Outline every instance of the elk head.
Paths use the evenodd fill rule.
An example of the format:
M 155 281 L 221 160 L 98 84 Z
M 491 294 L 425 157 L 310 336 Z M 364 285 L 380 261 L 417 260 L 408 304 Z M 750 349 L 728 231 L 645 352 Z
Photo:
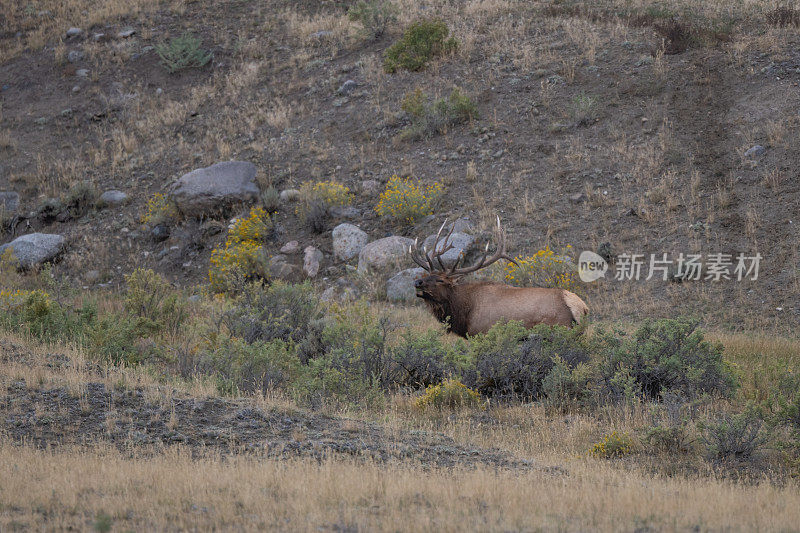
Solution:
M 442 234 L 447 221 L 443 223 L 438 232 L 431 251 L 424 246 L 421 251 L 418 246 L 418 239 L 408 250 L 413 261 L 428 273 L 414 281 L 417 297 L 421 298 L 430 304 L 434 304 L 451 306 L 453 290 L 463 276 L 487 267 L 501 259 L 517 264 L 513 259 L 506 254 L 506 237 L 498 215 L 496 228 L 497 248 L 491 255 L 489 251 L 490 243 L 487 244 L 483 254 L 480 259 L 470 266 L 462 267 L 460 265 L 464 258 L 463 252 L 449 268 L 442 262 L 442 255 L 454 247 L 449 241 L 455 226 L 454 224 L 442 241 Z

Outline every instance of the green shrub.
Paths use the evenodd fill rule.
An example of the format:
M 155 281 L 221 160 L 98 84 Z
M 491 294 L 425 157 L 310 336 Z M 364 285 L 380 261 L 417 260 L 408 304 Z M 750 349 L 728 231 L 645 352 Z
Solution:
M 403 335 L 398 343 L 390 348 L 390 353 L 395 367 L 391 382 L 400 386 L 416 389 L 424 388 L 441 383 L 449 376 L 459 375 L 467 363 L 466 358 L 466 346 L 461 342 L 451 345 L 443 343 L 440 330 L 430 330 L 423 334 L 409 332 Z
M 570 113 L 577 126 L 583 126 L 590 125 L 597 121 L 599 115 L 598 108 L 598 97 L 594 96 L 589 96 L 583 93 L 573 98 Z
M 613 430 L 612 433 L 608 434 L 600 441 L 594 444 L 590 451 L 590 455 L 600 458 L 615 458 L 630 454 L 634 449 L 632 437 L 626 433 L 619 433 Z
M 553 366 L 542 381 L 541 390 L 546 400 L 547 405 L 561 409 L 566 409 L 572 407 L 587 407 L 595 404 L 595 369 L 591 364 L 582 362 L 572 365 L 556 354 L 553 358 Z
M 238 296 L 234 299 L 231 307 L 223 314 L 221 322 L 227 329 L 230 336 L 242 339 L 244 343 L 270 342 L 277 339 L 287 342 L 301 343 L 309 330 L 312 322 L 321 317 L 320 304 L 312 285 L 307 282 L 294 285 L 280 281 L 276 281 L 268 285 L 260 282 L 247 284 Z
M 190 33 L 186 32 L 179 37 L 172 38 L 169 43 L 162 43 L 156 46 L 155 50 L 161 60 L 162 64 L 170 74 L 188 68 L 200 68 L 206 65 L 210 61 L 212 57 L 211 53 L 201 48 L 201 40 Z
M 280 194 L 278 190 L 275 187 L 269 186 L 261 193 L 261 201 L 263 206 L 266 211 L 270 215 L 279 211 L 281 205 Z
M 209 355 L 210 361 L 204 365 L 218 375 L 223 381 L 243 392 L 266 391 L 277 388 L 288 388 L 297 380 L 303 370 L 295 352 L 293 343 L 277 339 L 267 342 L 259 341 L 249 343 L 237 338 L 225 338 Z
M 385 396 L 377 380 L 366 379 L 359 373 L 353 374 L 347 367 L 342 365 L 341 355 L 331 355 L 327 354 L 309 360 L 299 380 L 294 383 L 291 389 L 292 394 L 297 402 L 317 408 L 324 404 L 331 405 L 351 406 L 356 405 L 374 407 L 379 407 L 384 404 Z
M 417 21 L 408 28 L 401 39 L 385 51 L 384 70 L 388 73 L 393 73 L 400 69 L 415 71 L 421 70 L 435 57 L 449 53 L 457 48 L 457 41 L 449 35 L 449 29 L 445 23 L 439 19 Z
M 477 406 L 481 404 L 481 397 L 477 392 L 467 387 L 459 381 L 454 379 L 446 379 L 441 383 L 427 387 L 423 395 L 419 397 L 415 400 L 415 405 L 420 408 L 452 409 Z
M 140 319 L 143 328 L 156 332 L 165 332 L 174 338 L 178 335 L 188 315 L 186 303 L 181 296 L 163 277 L 151 270 L 139 268 L 126 277 L 127 288 L 124 300 L 125 310 L 131 315 Z
M 467 122 L 478 117 L 478 112 L 476 104 L 458 88 L 454 88 L 449 96 L 437 99 L 430 98 L 419 87 L 414 91 L 406 94 L 401 104 L 401 108 L 407 113 L 412 124 L 401 133 L 401 138 L 408 140 L 431 137 L 435 134 L 445 133 L 449 127 Z
M 89 212 L 97 203 L 99 194 L 95 186 L 90 181 L 82 181 L 72 186 L 63 198 L 62 205 L 69 213 L 72 218 L 80 218 Z
M 528 330 L 518 321 L 496 324 L 485 334 L 473 336 L 470 340 L 469 352 L 473 367 L 464 372 L 464 382 L 485 396 L 503 398 L 535 399 L 544 396 L 543 381 L 554 368 L 557 356 L 569 369 L 589 360 L 589 352 L 578 331 L 556 326 L 541 325 Z
M 618 398 L 640 396 L 646 399 L 659 399 L 666 391 L 680 391 L 687 399 L 694 399 L 705 393 L 731 395 L 738 385 L 737 376 L 730 365 L 723 360 L 723 348 L 721 344 L 714 344 L 704 341 L 702 331 L 697 328 L 697 322 L 686 318 L 647 320 L 629 337 L 623 333 L 600 330 L 594 334 L 594 348 L 600 357 L 601 379 L 607 385 L 609 393 Z
M 315 232 L 320 233 L 325 231 L 331 208 L 348 206 L 352 203 L 354 196 L 347 187 L 336 182 L 332 181 L 313 182 L 307 181 L 302 184 L 299 190 L 300 194 L 296 213 L 302 222 Z
M 373 39 L 380 37 L 385 31 L 388 25 L 397 21 L 398 8 L 392 2 L 385 0 L 360 0 L 348 8 L 348 18 L 352 21 L 359 22 L 363 26 L 363 30 L 366 36 Z
M 763 429 L 763 420 L 759 411 L 749 406 L 744 412 L 734 415 L 725 414 L 717 416 L 711 420 L 699 425 L 701 432 L 701 439 L 706 444 L 709 457 L 719 459 L 748 459 L 761 447 L 767 442 L 767 437 Z

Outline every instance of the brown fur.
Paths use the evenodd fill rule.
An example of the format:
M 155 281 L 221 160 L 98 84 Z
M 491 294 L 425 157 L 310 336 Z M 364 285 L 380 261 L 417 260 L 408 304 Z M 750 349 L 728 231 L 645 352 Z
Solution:
M 484 281 L 478 282 L 459 283 L 440 273 L 431 273 L 416 281 L 417 296 L 424 299 L 433 315 L 441 322 L 448 324 L 449 330 L 463 337 L 487 332 L 495 323 L 519 319 L 527 328 L 539 324 L 559 325 L 570 327 L 579 322 L 588 312 L 588 307 L 578 296 L 569 291 L 561 289 L 529 288 L 520 288 L 498 283 Z

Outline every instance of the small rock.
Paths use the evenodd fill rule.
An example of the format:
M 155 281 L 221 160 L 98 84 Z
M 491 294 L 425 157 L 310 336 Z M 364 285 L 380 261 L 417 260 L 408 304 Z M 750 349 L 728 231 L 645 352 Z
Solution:
M 468 217 L 462 217 L 457 219 L 451 223 L 446 225 L 444 230 L 449 232 L 452 227 L 454 233 L 461 233 L 470 234 L 474 229 L 473 225 Z
M 153 227 L 150 233 L 152 238 L 156 242 L 162 242 L 169 238 L 171 232 L 169 226 L 163 224 L 159 224 Z
M 276 255 L 271 258 L 269 262 L 269 270 L 270 276 L 274 279 L 279 279 L 287 281 L 291 281 L 297 279 L 296 267 L 287 262 L 287 257 L 284 255 Z
M 404 270 L 396 274 L 389 279 L 386 284 L 386 292 L 387 298 L 391 301 L 400 301 L 408 302 L 416 300 L 416 290 L 414 286 L 414 281 L 427 272 L 419 267 Z
M 350 220 L 359 220 L 362 218 L 362 214 L 360 210 L 352 206 L 335 206 L 329 210 L 331 217 Z
M 128 38 L 132 36 L 137 32 L 135 31 L 137 30 L 128 28 L 118 33 L 117 36 L 119 38 Z
M 323 260 L 324 256 L 322 252 L 313 246 L 309 246 L 304 249 L 304 257 L 303 270 L 306 276 L 310 278 L 316 277 L 319 272 L 322 260 Z
M 344 223 L 335 227 L 332 233 L 334 255 L 338 260 L 347 261 L 359 255 L 359 254 L 367 244 L 369 240 L 368 235 L 362 230 L 353 224 Z
M 315 39 L 321 39 L 331 37 L 333 34 L 333 32 L 325 30 L 321 30 L 310 34 L 310 38 Z
M 295 240 L 285 243 L 280 249 L 281 254 L 291 255 L 295 254 L 299 252 L 300 248 L 299 242 Z
M 84 58 L 84 53 L 78 50 L 70 50 L 67 55 L 67 59 L 69 63 L 76 63 L 80 61 Z
M 163 89 L 159 87 L 159 88 L 156 89 L 155 93 L 160 96 L 163 92 Z
M 744 153 L 745 157 L 753 159 L 758 158 L 762 156 L 766 153 L 766 148 L 760 145 L 755 145 L 749 149 Z
M 97 33 L 93 34 L 92 39 L 95 42 L 104 42 L 108 40 L 107 34 L 103 33 Z
M 371 180 L 363 180 L 361 183 L 361 190 L 364 195 L 376 195 L 380 189 L 380 185 L 378 181 L 369 179 Z
M 90 270 L 86 272 L 85 272 L 83 276 L 84 280 L 88 283 L 94 283 L 100 279 L 100 271 L 98 270 Z
M 287 189 L 282 191 L 281 191 L 279 196 L 281 201 L 286 203 L 287 202 L 294 202 L 300 199 L 300 191 L 296 189 Z
M 122 205 L 126 203 L 128 199 L 128 195 L 122 191 L 116 190 L 107 190 L 100 196 L 99 203 L 102 206 L 118 206 Z
M 72 91 L 73 93 L 77 93 L 80 92 L 81 88 L 80 86 L 76 85 L 74 87 L 73 85 Z
M 0 255 L 10 247 L 17 262 L 18 269 L 28 269 L 32 267 L 55 259 L 64 249 L 66 240 L 62 235 L 38 233 L 33 233 L 16 238 L 10 243 L 0 246 Z
M 573 204 L 578 204 L 582 203 L 585 199 L 585 195 L 582 193 L 577 193 L 569 196 L 569 202 Z
M 357 87 L 357 83 L 352 80 L 347 80 L 340 86 L 337 92 L 339 95 L 346 96 L 353 92 Z
M 69 38 L 80 36 L 83 32 L 82 28 L 72 27 L 67 30 L 66 35 Z
M 84 78 L 88 77 L 90 71 L 87 69 L 79 69 L 75 71 L 76 76 Z

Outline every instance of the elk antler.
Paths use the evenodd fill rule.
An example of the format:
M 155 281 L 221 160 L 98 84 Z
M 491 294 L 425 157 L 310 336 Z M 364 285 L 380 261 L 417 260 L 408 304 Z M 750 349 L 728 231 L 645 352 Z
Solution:
M 497 223 L 496 234 L 498 242 L 497 249 L 490 257 L 488 253 L 489 247 L 489 243 L 487 243 L 484 253 L 480 260 L 471 266 L 462 268 L 458 268 L 459 263 L 463 257 L 463 254 L 446 273 L 450 277 L 461 277 L 465 275 L 489 266 L 499 260 L 504 259 L 516 265 L 519 265 L 514 259 L 507 255 L 506 250 L 506 235 L 501 225 L 499 216 L 497 216 Z
M 442 241 L 441 237 L 447 220 L 446 218 L 436 235 L 432 250 L 429 252 L 423 244 L 423 251 L 419 250 L 417 239 L 409 248 L 409 254 L 414 262 L 428 272 L 440 272 L 449 277 L 460 277 L 488 266 L 501 259 L 517 264 L 514 260 L 506 254 L 506 236 L 497 216 L 497 230 L 498 248 L 492 256 L 488 256 L 489 243 L 487 243 L 483 257 L 475 264 L 469 267 L 457 268 L 464 257 L 463 252 L 449 269 L 445 266 L 440 256 L 455 247 L 449 241 L 455 227 L 454 223 Z M 442 245 L 438 246 L 441 241 Z

